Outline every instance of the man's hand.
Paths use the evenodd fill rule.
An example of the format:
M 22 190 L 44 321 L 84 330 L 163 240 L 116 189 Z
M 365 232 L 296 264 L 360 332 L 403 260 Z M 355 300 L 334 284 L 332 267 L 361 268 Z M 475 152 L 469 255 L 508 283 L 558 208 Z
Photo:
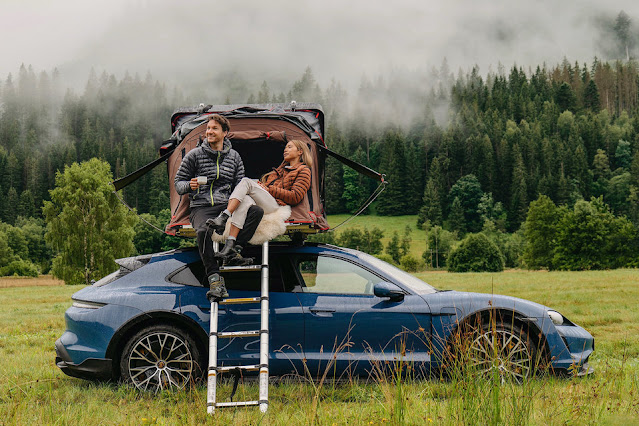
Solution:
M 199 186 L 198 179 L 196 178 L 192 178 L 189 182 L 190 187 L 193 191 L 197 190 Z

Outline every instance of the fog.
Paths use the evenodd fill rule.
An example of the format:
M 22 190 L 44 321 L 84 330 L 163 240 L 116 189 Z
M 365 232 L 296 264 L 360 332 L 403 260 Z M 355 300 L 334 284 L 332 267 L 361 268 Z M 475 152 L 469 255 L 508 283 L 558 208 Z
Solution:
M 570 62 L 591 63 L 595 56 L 608 60 L 610 43 L 603 22 L 612 22 L 622 9 L 631 17 L 635 29 L 639 20 L 639 3 L 633 0 L 586 0 L 571 2 L 548 0 L 526 1 L 511 0 L 471 1 L 398 0 L 393 2 L 315 0 L 228 1 L 198 0 L 2 0 L 3 24 L 1 28 L 0 78 L 16 72 L 21 64 L 30 65 L 38 72 L 58 68 L 67 85 L 82 88 L 91 68 L 122 76 L 125 71 L 143 76 L 149 72 L 157 79 L 191 91 L 213 83 L 217 75 L 234 73 L 257 87 L 265 79 L 274 90 L 284 90 L 310 66 L 321 87 L 326 87 L 333 78 L 349 89 L 356 88 L 364 75 L 370 78 L 396 70 L 422 72 L 439 67 L 445 57 L 452 72 L 478 65 L 482 74 L 515 64 L 525 67 L 545 63 L 552 66 L 567 58 Z

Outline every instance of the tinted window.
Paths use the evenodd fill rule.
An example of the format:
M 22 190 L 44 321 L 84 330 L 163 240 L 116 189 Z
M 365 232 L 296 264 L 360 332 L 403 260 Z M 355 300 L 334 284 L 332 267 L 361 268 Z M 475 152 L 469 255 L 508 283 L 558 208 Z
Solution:
M 298 263 L 298 269 L 304 283 L 303 292 L 308 293 L 356 294 L 365 295 L 373 295 L 373 288 L 375 283 L 383 281 L 381 278 L 353 263 L 340 259 L 331 257 L 319 256 L 319 257 L 300 259 Z
M 168 281 L 177 284 L 208 287 L 208 282 L 202 262 L 198 261 L 190 264 L 175 271 L 173 275 L 169 275 Z M 228 272 L 223 274 L 227 289 L 241 290 L 246 291 L 260 291 L 261 283 L 261 273 L 258 269 L 257 271 Z M 282 276 L 282 269 L 276 259 L 270 261 L 269 276 L 269 291 L 274 292 L 280 292 L 285 291 Z M 288 291 L 292 290 L 289 287 Z

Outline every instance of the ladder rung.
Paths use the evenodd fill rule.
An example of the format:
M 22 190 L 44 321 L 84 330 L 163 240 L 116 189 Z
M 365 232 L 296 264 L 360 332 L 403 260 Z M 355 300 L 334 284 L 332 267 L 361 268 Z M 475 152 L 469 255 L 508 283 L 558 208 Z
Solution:
M 259 336 L 260 334 L 260 330 L 250 330 L 249 331 L 245 331 L 223 332 L 218 332 L 217 335 L 218 338 L 245 337 L 250 337 Z
M 217 371 L 222 372 L 226 372 L 236 370 L 255 371 L 259 371 L 261 367 L 260 365 L 244 365 L 242 366 L 226 366 L 216 367 Z
M 249 298 L 230 298 L 222 300 L 223 301 L 217 302 L 221 305 L 234 304 L 256 303 L 260 302 L 261 298 L 259 297 L 253 297 Z
M 262 265 L 257 264 L 259 265 L 236 266 L 222 266 L 219 268 L 220 272 L 229 272 L 250 271 L 258 271 L 262 269 Z
M 247 406 L 258 405 L 260 401 L 238 401 L 234 402 L 224 402 L 216 403 L 215 406 L 220 408 L 224 407 L 243 406 Z

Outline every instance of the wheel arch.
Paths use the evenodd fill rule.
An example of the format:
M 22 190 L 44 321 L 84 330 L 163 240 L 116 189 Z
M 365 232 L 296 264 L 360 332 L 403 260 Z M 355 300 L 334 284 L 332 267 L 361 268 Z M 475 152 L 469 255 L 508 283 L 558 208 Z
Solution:
M 542 359 L 548 360 L 549 348 L 545 337 L 538 325 L 536 319 L 530 318 L 522 313 L 513 309 L 497 308 L 486 308 L 488 309 L 479 310 L 472 313 L 463 318 L 460 322 L 456 332 L 465 332 L 471 330 L 479 324 L 483 325 L 491 322 L 493 318 L 497 319 L 503 323 L 509 323 L 517 326 L 521 328 L 525 328 L 536 347 L 540 352 Z
M 193 337 L 200 355 L 203 370 L 206 364 L 206 358 L 208 351 L 207 342 L 208 338 L 207 334 L 204 330 L 196 321 L 191 318 L 173 311 L 150 311 L 139 315 L 131 319 L 117 330 L 110 341 L 106 351 L 106 357 L 112 360 L 112 378 L 117 380 L 120 376 L 120 360 L 123 349 L 130 338 L 139 331 L 148 326 L 164 324 L 179 328 Z

